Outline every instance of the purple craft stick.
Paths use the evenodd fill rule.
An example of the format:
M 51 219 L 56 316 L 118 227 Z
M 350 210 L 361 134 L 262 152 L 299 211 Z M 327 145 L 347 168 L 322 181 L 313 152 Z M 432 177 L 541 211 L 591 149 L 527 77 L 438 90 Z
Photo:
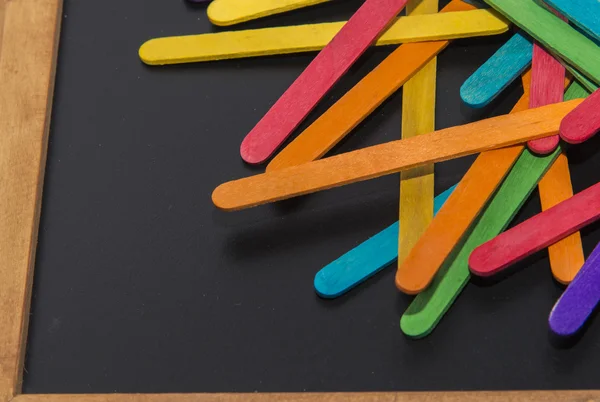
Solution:
M 578 274 L 559 299 L 550 313 L 549 322 L 552 332 L 560 336 L 571 336 L 577 333 L 582 327 L 597 305 L 600 299 L 600 242 L 588 258 Z

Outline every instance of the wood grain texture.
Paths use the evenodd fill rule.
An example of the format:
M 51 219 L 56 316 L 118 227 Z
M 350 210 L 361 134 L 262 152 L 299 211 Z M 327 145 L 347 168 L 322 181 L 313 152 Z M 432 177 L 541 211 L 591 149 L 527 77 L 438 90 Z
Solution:
M 398 259 L 398 239 L 400 222 L 396 222 L 343 255 L 323 268 L 315 275 L 314 282 L 315 291 L 323 298 L 334 298 L 339 297 L 377 273 Z M 437 213 L 455 188 L 455 185 L 434 198 L 434 213 Z
M 564 85 L 565 76 L 566 72 L 564 67 L 546 51 L 536 43 L 533 49 L 532 74 L 530 100 L 530 107 L 533 108 L 563 101 Z M 528 142 L 528 148 L 532 151 L 539 154 L 547 154 L 553 151 L 558 145 L 560 136 L 556 135 Z
M 552 7 L 563 15 L 589 35 L 597 40 L 600 40 L 600 2 L 597 0 L 544 0 L 545 3 Z
M 251 1 L 243 0 L 213 0 L 207 9 L 207 14 L 209 19 L 213 24 L 221 26 L 228 26 L 268 16 L 282 13 L 326 2 L 331 0 L 255 0 Z
M 418 338 L 428 335 L 434 328 L 451 306 L 469 280 L 470 276 L 468 262 L 469 256 L 476 247 L 493 238 L 505 229 L 534 189 L 540 179 L 559 154 L 561 149 L 557 149 L 554 153 L 541 157 L 535 155 L 526 150 L 521 155 L 493 198 L 485 209 L 474 227 L 467 236 L 463 243 L 444 264 L 427 289 L 417 295 L 402 317 L 400 323 L 401 329 L 407 336 Z
M 558 133 L 559 124 L 563 117 L 581 103 L 581 99 L 551 105 L 441 130 L 404 140 L 394 141 L 276 171 L 269 172 L 225 183 L 217 187 L 212 194 L 213 203 L 219 208 L 225 210 L 237 210 L 277 201 L 402 171 L 426 164 L 438 162 L 492 149 L 506 147 L 530 140 Z
M 2 187 L 0 194 L 0 276 L 2 280 L 0 326 L 0 347 L 2 351 L 0 361 L 0 400 L 7 401 L 20 392 L 29 314 L 29 307 L 39 219 L 53 86 L 55 65 L 62 1 L 58 0 L 20 0 L 0 3 L 4 13 L 4 24 L 0 62 L 0 111 L 0 180 Z
M 596 83 L 600 83 L 600 48 L 591 40 L 570 26 L 534 0 L 484 0 L 490 5 L 508 18 L 542 44 L 548 51 L 558 55 Z
M 160 65 L 188 63 L 306 52 L 322 50 L 339 32 L 346 22 L 324 23 L 234 31 L 195 35 L 178 36 L 150 39 L 139 48 L 139 57 L 145 63 L 151 65 Z M 464 3 L 463 7 L 471 11 L 440 15 L 423 15 L 399 18 L 373 43 L 378 46 L 414 42 L 445 40 L 501 34 L 509 28 L 506 21 L 487 10 L 476 10 L 471 6 Z
M 569 337 L 577 334 L 583 327 L 586 322 L 597 306 L 600 299 L 600 244 L 598 244 L 586 261 L 581 271 L 559 299 L 551 311 L 549 318 L 549 324 L 551 331 L 560 336 Z
M 560 136 L 567 142 L 574 144 L 578 144 L 586 141 L 596 134 L 600 129 L 600 90 L 596 90 L 593 94 L 588 97 L 583 103 L 576 108 L 564 118 L 560 126 Z
M 578 71 L 567 63 L 563 64 L 568 72 L 572 75 L 575 80 L 581 84 L 589 93 L 594 92 L 598 89 L 598 85 L 592 82 L 584 76 Z
M 580 232 L 575 233 L 548 247 L 548 251 L 551 269 L 554 278 L 559 282 L 563 284 L 569 284 L 581 268 L 584 262 L 584 256 Z M 542 210 L 546 210 L 573 196 L 573 190 L 572 186 L 568 160 L 566 154 L 561 154 L 539 183 L 538 187 L 541 201 Z
M 480 108 L 486 106 L 516 79 L 520 76 L 531 63 L 532 57 L 533 44 L 530 39 L 521 33 L 517 32 L 493 55 L 472 74 L 463 84 L 460 89 L 460 94 L 463 101 L 468 105 L 475 108 Z
M 441 265 L 496 189 L 520 154 L 523 148 L 518 146 L 510 148 L 482 153 L 476 160 L 459 184 L 458 189 L 441 216 L 436 219 L 434 224 L 427 226 L 414 241 L 405 257 L 399 260 L 395 282 L 397 287 L 402 291 L 409 294 L 416 294 L 422 291 L 430 284 Z M 523 78 L 525 93 L 513 109 L 512 113 L 525 110 L 529 107 L 528 91 L 530 79 L 530 74 Z M 460 208 L 460 213 L 457 213 L 456 207 Z M 437 246 L 431 248 L 432 243 Z
M 562 391 L 507 391 L 503 392 L 495 391 L 465 392 L 370 392 L 348 393 L 233 393 L 207 394 L 79 394 L 19 395 L 13 402 L 343 402 L 472 402 L 552 402 L 556 401 L 567 402 L 600 402 L 600 391 L 589 390 L 585 391 Z
M 512 228 L 493 239 L 480 246 L 474 251 L 469 260 L 469 265 L 473 273 L 483 277 L 493 275 L 521 260 L 576 232 L 580 229 L 600 219 L 600 182 L 568 199 Z
M 379 106 L 386 99 L 403 85 L 419 70 L 444 49 L 451 42 L 445 41 L 405 44 L 400 46 L 337 102 L 301 133 L 273 158 L 267 167 L 267 171 L 280 169 L 301 164 L 321 158 Z M 471 11 L 474 7 L 459 0 L 452 0 L 441 12 Z
M 400 177 L 399 219 L 404 224 L 399 227 L 398 250 L 398 264 L 402 262 L 432 220 L 434 211 L 434 165 L 430 164 L 401 172 Z M 437 76 L 437 58 L 434 58 L 404 85 L 403 92 L 401 138 L 405 139 L 435 131 L 436 82 Z M 437 13 L 439 5 L 438 0 L 409 0 L 407 7 L 407 15 L 413 15 Z
M 265 162 L 305 118 L 321 99 L 346 72 L 366 49 L 389 24 L 396 15 L 406 4 L 408 0 L 367 0 L 301 74 L 275 103 L 267 113 L 245 137 L 240 147 L 240 154 L 245 162 L 255 164 Z M 474 12 L 487 10 L 475 10 Z
M 397 14 L 404 8 L 408 0 L 366 0 L 365 2 L 323 49 L 275 103 L 243 140 L 240 147 L 240 154 L 245 163 L 258 164 L 266 161 L 297 127 L 330 89 L 389 25 Z

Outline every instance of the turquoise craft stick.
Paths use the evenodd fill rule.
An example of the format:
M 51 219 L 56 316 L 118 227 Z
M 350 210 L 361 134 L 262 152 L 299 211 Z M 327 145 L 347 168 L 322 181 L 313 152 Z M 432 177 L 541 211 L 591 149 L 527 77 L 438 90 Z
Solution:
M 460 90 L 460 94 L 463 101 L 468 105 L 475 108 L 480 108 L 486 106 L 516 79 L 520 76 L 531 63 L 532 59 L 533 43 L 529 38 L 520 33 L 516 33 L 493 55 L 477 70 L 465 81 Z
M 317 293 L 324 298 L 337 298 L 369 278 L 396 260 L 398 255 L 398 238 L 399 222 L 397 222 L 375 235 L 326 266 L 317 273 L 314 280 L 314 286 Z M 434 198 L 434 215 L 439 211 L 456 186 L 454 186 Z
M 485 2 L 502 14 L 538 41 L 550 52 L 558 55 L 565 61 L 575 67 L 588 78 L 600 85 L 600 47 L 593 41 L 575 29 L 555 15 L 533 0 L 485 0 Z
M 555 9 L 568 19 L 572 23 L 596 40 L 600 40 L 600 2 L 596 0 L 544 0 L 544 2 Z

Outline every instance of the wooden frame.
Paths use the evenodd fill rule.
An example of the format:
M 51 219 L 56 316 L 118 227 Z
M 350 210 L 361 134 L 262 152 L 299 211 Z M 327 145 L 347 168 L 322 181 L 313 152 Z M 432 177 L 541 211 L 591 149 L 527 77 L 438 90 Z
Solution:
M 0 402 L 97 402 L 101 401 L 128 402 L 148 401 L 153 402 L 280 402 L 284 401 L 305 402 L 327 401 L 362 402 L 403 402 L 424 401 L 467 402 L 479 400 L 492 401 L 600 401 L 600 391 L 531 391 L 509 392 L 445 392 L 406 393 L 400 392 L 366 393 L 214 394 L 127 394 L 53 395 L 21 394 L 22 377 L 39 221 L 53 91 L 57 50 L 62 11 L 62 0 L 0 0 L 0 161 L 0 306 Z

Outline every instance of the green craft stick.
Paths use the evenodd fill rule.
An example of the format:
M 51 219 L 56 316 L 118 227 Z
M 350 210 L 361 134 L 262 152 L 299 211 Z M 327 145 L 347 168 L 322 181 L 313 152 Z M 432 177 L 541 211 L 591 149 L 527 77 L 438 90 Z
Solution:
M 568 99 L 586 98 L 593 92 L 596 90 L 590 90 L 577 81 L 574 81 L 569 87 L 565 94 L 565 98 Z
M 417 338 L 425 337 L 432 331 L 468 282 L 470 275 L 468 264 L 468 259 L 472 251 L 477 247 L 502 232 L 508 225 L 535 188 L 538 182 L 556 159 L 562 151 L 560 147 L 552 154 L 541 157 L 537 156 L 526 150 L 520 156 L 493 198 L 465 237 L 461 245 L 457 246 L 453 252 L 440 269 L 427 289 L 421 293 L 417 295 L 400 320 L 400 327 L 407 336 Z M 564 97 L 564 101 L 588 97 L 590 92 L 577 82 L 573 82 L 566 91 Z
M 533 0 L 484 0 L 490 5 L 528 33 L 547 48 L 551 52 L 556 54 L 576 68 L 595 83 L 600 84 L 600 48 L 591 40 L 573 28 Z
M 452 255 L 444 264 L 433 280 L 430 286 L 423 292 L 417 295 L 400 320 L 400 328 L 408 337 L 421 338 L 428 335 L 435 327 L 468 282 L 470 277 L 468 259 L 472 251 L 477 247 L 502 232 L 508 225 L 532 192 L 541 178 L 562 151 L 560 147 L 550 155 L 539 157 L 526 150 L 522 153 L 496 194 L 482 214 L 472 230 L 467 236 L 461 248 Z
M 598 86 L 597 86 L 580 73 L 576 69 L 566 63 L 564 64 L 566 68 L 573 76 L 578 83 L 587 90 L 591 92 L 595 92 L 598 88 Z M 582 97 L 586 97 L 587 95 L 583 96 L 579 96 Z

